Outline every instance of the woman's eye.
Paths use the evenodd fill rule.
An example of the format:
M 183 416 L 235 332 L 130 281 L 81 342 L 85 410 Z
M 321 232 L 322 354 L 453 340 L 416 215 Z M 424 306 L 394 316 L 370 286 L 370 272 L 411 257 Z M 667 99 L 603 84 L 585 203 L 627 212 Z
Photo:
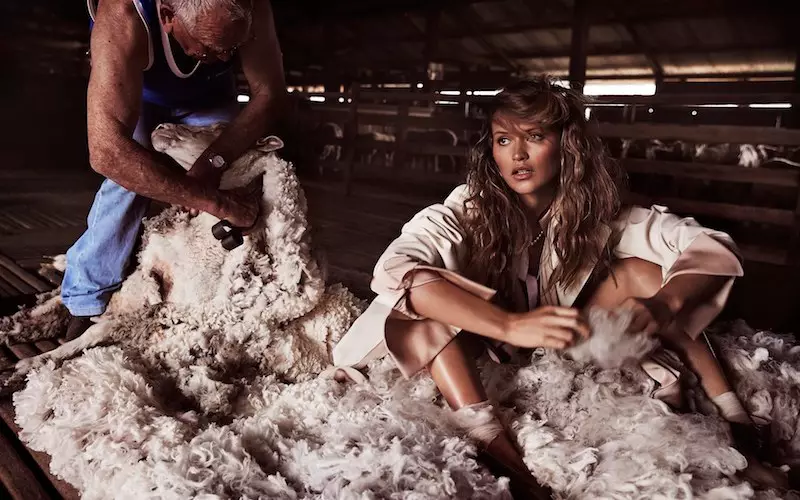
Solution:
M 511 140 L 506 137 L 499 137 L 497 141 L 498 145 L 504 146 L 505 145 L 509 144 L 510 141 Z
M 529 140 L 536 142 L 540 141 L 544 139 L 544 135 L 542 134 L 535 133 L 529 135 Z

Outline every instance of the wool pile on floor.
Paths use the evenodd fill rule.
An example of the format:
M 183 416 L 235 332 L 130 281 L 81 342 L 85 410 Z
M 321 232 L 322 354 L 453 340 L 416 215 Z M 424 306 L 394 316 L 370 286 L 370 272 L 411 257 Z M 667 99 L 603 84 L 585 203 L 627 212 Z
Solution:
M 94 348 L 57 369 L 52 362 L 32 372 L 25 388 L 13 397 L 23 438 L 32 448 L 52 454 L 52 470 L 80 489 L 85 498 L 413 498 L 507 498 L 507 483 L 497 480 L 475 460 L 475 449 L 451 426 L 431 380 L 421 377 L 403 381 L 388 359 L 371 363 L 369 384 L 341 384 L 328 377 L 300 376 L 291 384 L 272 374 L 243 374 L 235 380 L 208 378 L 215 366 L 197 366 L 201 374 L 168 368 L 196 355 L 190 344 L 166 339 L 152 346 L 164 359 L 158 370 L 117 346 Z M 525 451 L 525 459 L 538 478 L 568 498 L 780 498 L 776 492 L 754 492 L 748 484 L 728 477 L 744 466 L 743 457 L 731 447 L 725 426 L 714 415 L 674 414 L 664 404 L 647 396 L 653 382 L 635 366 L 605 370 L 567 360 L 553 353 L 534 352 L 530 363 L 515 366 L 486 363 L 483 376 Z M 798 350 L 780 337 L 736 324 L 727 335 L 713 337 L 737 373 L 739 392 L 752 412 L 772 421 L 772 437 L 781 454 L 798 457 Z M 691 400 L 702 406 L 703 400 L 697 395 Z
M 249 498 L 304 499 L 390 498 L 509 498 L 507 479 L 496 479 L 476 458 L 476 449 L 457 429 L 430 379 L 422 375 L 405 381 L 388 358 L 369 364 L 367 384 L 337 383 L 325 370 L 330 349 L 365 306 L 340 285 L 327 286 L 308 249 L 304 199 L 291 169 L 270 150 L 255 154 L 234 185 L 249 183 L 256 174 L 265 172 L 265 228 L 239 249 L 226 254 L 210 236 L 210 216 L 190 219 L 172 210 L 149 222 L 138 269 L 118 294 L 113 310 L 96 328 L 104 328 L 111 345 L 91 347 L 80 356 L 61 362 L 52 359 L 30 367 L 24 387 L 13 395 L 22 439 L 32 448 L 52 455 L 51 471 L 77 487 L 85 498 Z M 727 429 L 689 375 L 686 390 L 690 412 L 675 415 L 664 403 L 649 397 L 655 384 L 634 362 L 612 369 L 537 349 L 517 363 L 502 366 L 482 360 L 482 376 L 504 419 L 515 434 L 535 475 L 564 498 L 780 498 L 776 491 L 756 491 L 733 475 L 746 464 L 743 457 L 732 448 Z M 718 327 L 710 338 L 735 377 L 736 390 L 751 413 L 769 421 L 775 453 L 784 459 L 800 461 L 800 348 L 787 336 L 751 330 L 740 321 Z M 42 305 L 0 322 L 5 339 L 43 337 L 57 328 L 64 308 L 55 297 L 44 297 Z M 212 277 L 184 265 L 187 245 L 202 256 L 203 268 L 217 269 Z M 207 136 L 193 151 L 202 151 Z

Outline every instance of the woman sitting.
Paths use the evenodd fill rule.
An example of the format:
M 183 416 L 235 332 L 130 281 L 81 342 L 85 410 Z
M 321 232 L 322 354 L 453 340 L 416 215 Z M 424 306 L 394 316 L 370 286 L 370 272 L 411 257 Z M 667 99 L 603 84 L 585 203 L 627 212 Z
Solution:
M 389 353 L 406 378 L 426 369 L 452 409 L 492 410 L 476 367 L 476 359 L 485 349 L 496 362 L 508 359 L 515 349 L 540 347 L 564 349 L 590 333 L 582 311 L 594 306 L 632 309 L 631 334 L 659 335 L 664 342 L 682 355 L 726 420 L 746 426 L 753 425 L 707 344 L 697 337 L 723 308 L 735 278 L 743 273 L 734 243 L 727 234 L 702 227 L 693 218 L 681 218 L 656 205 L 650 208 L 623 206 L 619 197 L 622 174 L 597 137 L 588 130 L 582 95 L 540 78 L 511 84 L 494 98 L 483 133 L 471 156 L 466 185 L 458 186 L 443 203 L 425 208 L 403 227 L 401 235 L 389 245 L 375 267 L 372 289 L 379 295 L 333 350 L 336 366 L 360 366 Z M 511 436 L 494 417 L 467 429 L 491 457 L 505 466 L 516 482 L 522 481 L 535 497 L 547 498 L 549 493 L 532 478 Z M 654 396 L 676 403 L 679 390 L 674 370 L 652 358 L 642 365 L 661 384 Z M 750 460 L 751 466 L 769 478 L 773 472 Z

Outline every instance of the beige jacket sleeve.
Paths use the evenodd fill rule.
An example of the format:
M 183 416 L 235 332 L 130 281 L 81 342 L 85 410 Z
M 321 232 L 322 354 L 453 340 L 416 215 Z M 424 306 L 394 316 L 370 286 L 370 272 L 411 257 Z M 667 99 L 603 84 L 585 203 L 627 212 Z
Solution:
M 413 271 L 423 269 L 436 272 L 442 277 L 469 289 L 473 283 L 483 292 L 484 287 L 464 278 L 460 275 L 467 255 L 465 245 L 465 234 L 461 222 L 463 215 L 463 205 L 467 197 L 467 187 L 463 185 L 456 188 L 443 203 L 430 206 L 416 214 L 401 230 L 401 235 L 391 243 L 379 259 L 374 269 L 371 287 L 381 302 L 412 318 L 422 319 L 407 306 L 406 298 L 408 289 L 428 283 L 416 278 Z
M 735 279 L 743 275 L 743 270 L 736 245 L 728 234 L 701 226 L 694 218 L 688 217 L 683 218 L 669 212 L 666 207 L 655 205 L 649 208 L 633 207 L 621 221 L 621 238 L 614 253 L 619 258 L 637 257 L 662 266 L 662 286 L 675 277 L 685 274 L 700 274 L 729 277 L 724 286 L 707 302 L 684 314 L 677 319 L 688 335 L 695 339 L 721 311 L 729 295 Z
M 427 283 L 434 279 L 445 279 L 476 295 L 489 300 L 496 292 L 461 275 L 466 257 L 465 234 L 461 223 L 464 209 L 464 202 L 468 197 L 467 186 L 461 185 L 454 190 L 443 203 L 430 206 L 417 213 L 402 229 L 400 236 L 391 243 L 380 257 L 375 267 L 371 288 L 377 295 L 368 309 L 352 326 L 333 350 L 334 363 L 338 366 L 363 366 L 367 361 L 391 353 L 404 375 L 408 376 L 420 369 L 458 333 L 458 329 L 430 321 L 414 313 L 406 302 L 409 290 Z M 433 271 L 439 278 L 414 278 L 417 270 Z

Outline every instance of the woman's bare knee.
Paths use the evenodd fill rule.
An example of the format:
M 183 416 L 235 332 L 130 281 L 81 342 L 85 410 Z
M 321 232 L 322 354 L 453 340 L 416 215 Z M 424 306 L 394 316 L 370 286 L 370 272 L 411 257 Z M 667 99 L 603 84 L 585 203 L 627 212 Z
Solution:
M 660 266 L 638 258 L 617 259 L 613 262 L 607 276 L 598 283 L 586 303 L 586 307 L 597 306 L 611 309 L 617 306 L 630 297 L 650 297 L 656 294 L 662 285 L 662 271 Z
M 432 361 L 428 367 L 431 376 L 445 399 L 452 408 L 457 408 L 487 400 L 486 393 L 479 376 L 475 357 L 471 355 L 469 346 L 470 338 L 467 334 L 458 334 Z

